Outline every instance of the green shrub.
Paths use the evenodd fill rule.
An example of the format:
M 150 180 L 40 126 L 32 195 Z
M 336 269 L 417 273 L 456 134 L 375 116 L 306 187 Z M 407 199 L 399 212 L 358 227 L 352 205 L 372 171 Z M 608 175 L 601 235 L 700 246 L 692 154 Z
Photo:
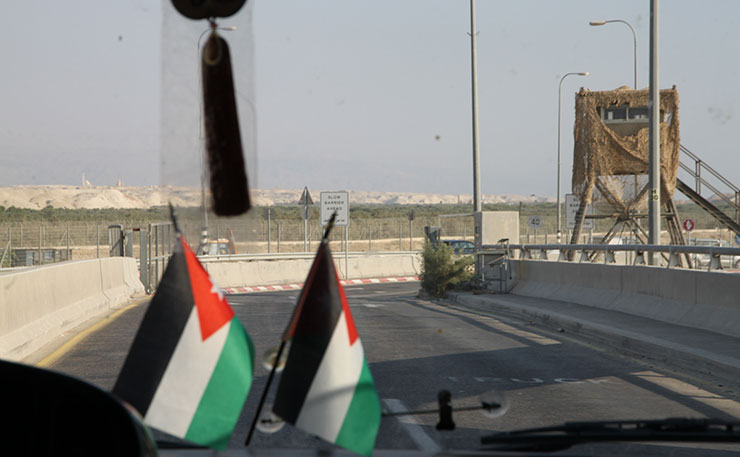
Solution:
M 465 256 L 457 258 L 453 258 L 453 251 L 451 247 L 443 243 L 431 243 L 427 241 L 422 252 L 422 262 L 421 285 L 423 290 L 430 295 L 437 298 L 444 297 L 447 291 L 459 287 L 471 279 L 474 273 L 470 269 L 474 262 L 473 256 Z

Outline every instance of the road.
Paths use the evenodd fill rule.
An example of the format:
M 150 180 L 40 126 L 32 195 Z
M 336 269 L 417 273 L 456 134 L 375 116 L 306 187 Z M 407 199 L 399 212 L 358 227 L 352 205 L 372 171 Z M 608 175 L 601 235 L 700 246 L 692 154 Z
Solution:
M 346 287 L 347 295 L 384 408 L 389 411 L 416 410 L 435 408 L 438 390 L 449 389 L 456 407 L 478 405 L 482 395 L 503 395 L 509 404 L 507 414 L 497 418 L 487 418 L 478 412 L 459 412 L 454 417 L 458 427 L 453 433 L 435 431 L 436 415 L 416 415 L 382 420 L 376 449 L 404 449 L 477 448 L 483 433 L 555 424 L 565 421 L 635 419 L 655 419 L 669 417 L 715 417 L 727 419 L 740 416 L 740 404 L 674 377 L 658 368 L 606 352 L 594 346 L 520 322 L 503 320 L 440 303 L 417 298 L 418 283 L 397 283 Z M 133 308 L 99 331 L 92 334 L 55 362 L 52 368 L 84 378 L 106 389 L 111 389 L 145 308 L 143 304 Z M 298 291 L 229 295 L 229 300 L 255 343 L 258 359 L 269 348 L 275 346 L 292 312 Z M 333 448 L 287 425 L 280 432 L 270 435 L 256 433 L 252 445 L 261 448 Z M 237 447 L 243 442 L 267 377 L 267 370 L 258 363 L 254 384 L 230 447 Z M 661 455 L 691 455 L 690 449 L 641 445 Z M 584 449 L 602 449 L 604 445 L 595 445 Z

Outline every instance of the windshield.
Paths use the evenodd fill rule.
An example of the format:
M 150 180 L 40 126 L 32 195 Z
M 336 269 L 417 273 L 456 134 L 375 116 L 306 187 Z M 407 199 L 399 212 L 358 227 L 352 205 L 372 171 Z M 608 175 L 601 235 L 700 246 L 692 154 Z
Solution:
M 199 441 L 188 431 L 204 392 L 227 392 L 237 378 L 244 395 L 233 429 L 218 441 L 232 451 L 249 448 L 365 452 L 344 444 L 370 440 L 370 451 L 491 451 L 482 439 L 498 433 L 574 422 L 703 418 L 740 422 L 740 160 L 733 138 L 740 121 L 736 110 L 740 2 L 665 2 L 659 13 L 659 77 L 663 188 L 649 188 L 650 6 L 644 1 L 497 2 L 248 0 L 236 14 L 210 21 L 184 18 L 170 0 L 66 3 L 38 0 L 10 5 L 0 19 L 6 65 L 0 89 L 0 357 L 77 376 L 134 405 L 163 449 Z M 227 338 L 232 320 L 243 327 L 246 364 L 209 389 L 202 370 L 157 376 L 199 387 L 197 399 L 152 391 L 145 402 L 119 381 L 140 328 L 157 328 L 147 338 L 172 351 L 156 360 L 174 360 L 178 337 L 190 333 L 198 344 Z M 250 208 L 243 214 L 225 215 L 216 206 L 244 195 L 213 176 L 233 168 L 210 157 L 216 135 L 204 93 L 210 76 L 201 59 L 214 30 L 228 46 L 238 133 Z M 571 450 L 587 455 L 732 455 L 740 445 L 695 437 L 695 429 L 668 443 L 645 441 L 579 443 Z M 314 264 L 325 245 L 333 268 L 315 301 L 334 305 L 317 327 L 323 346 L 301 352 L 299 323 Z M 190 306 L 178 322 L 142 326 L 154 296 Z M 146 413 L 149 406 L 173 399 L 183 410 L 179 433 L 168 428 L 171 413 Z M 223 297 L 231 307 L 210 321 L 202 316 L 203 300 Z M 180 259 L 183 281 L 162 285 L 172 259 Z M 650 242 L 652 197 L 659 198 L 657 242 Z M 670 251 L 675 246 L 723 247 L 721 254 Z M 284 341 L 285 368 L 271 376 L 271 363 Z M 187 364 L 217 370 L 221 355 Z M 331 439 L 310 427 L 331 421 Z M 360 384 L 377 396 L 353 400 Z M 354 403 L 360 425 L 344 425 Z

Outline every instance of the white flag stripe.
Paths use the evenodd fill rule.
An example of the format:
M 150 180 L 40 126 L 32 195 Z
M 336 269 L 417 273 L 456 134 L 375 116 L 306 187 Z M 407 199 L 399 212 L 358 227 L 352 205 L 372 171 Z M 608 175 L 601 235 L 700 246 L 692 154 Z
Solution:
M 182 438 L 186 433 L 221 354 L 231 323 L 225 325 L 213 334 L 204 343 L 202 339 L 197 309 L 194 306 L 170 361 L 144 418 L 146 424 Z
M 335 442 L 340 431 L 354 394 L 355 389 L 360 377 L 364 361 L 364 353 L 360 339 L 356 340 L 354 345 L 350 346 L 348 330 L 344 311 L 339 318 L 330 341 L 300 412 L 295 425 L 302 430 L 319 436 L 331 442 Z

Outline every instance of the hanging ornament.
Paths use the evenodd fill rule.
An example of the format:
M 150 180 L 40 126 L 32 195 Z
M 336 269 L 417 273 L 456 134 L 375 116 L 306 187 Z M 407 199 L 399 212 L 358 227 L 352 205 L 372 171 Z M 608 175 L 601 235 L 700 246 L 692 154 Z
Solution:
M 172 0 L 173 5 L 182 15 L 195 20 L 208 19 L 211 32 L 202 50 L 201 62 L 203 99 L 203 117 L 205 137 L 205 151 L 207 160 L 213 210 L 217 215 L 230 216 L 242 214 L 249 210 L 251 206 L 241 139 L 229 48 L 227 42 L 217 33 L 218 27 L 215 18 L 232 16 L 245 4 L 247 0 Z

